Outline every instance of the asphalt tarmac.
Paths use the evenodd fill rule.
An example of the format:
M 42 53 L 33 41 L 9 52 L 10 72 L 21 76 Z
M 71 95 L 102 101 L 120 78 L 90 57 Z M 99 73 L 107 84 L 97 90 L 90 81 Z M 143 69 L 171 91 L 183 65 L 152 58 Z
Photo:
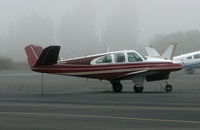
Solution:
M 76 130 L 128 130 L 140 130 L 144 129 L 161 130 L 169 129 L 178 130 L 189 130 L 200 129 L 200 72 L 198 72 L 193 75 L 187 75 L 182 72 L 173 73 L 170 77 L 169 83 L 173 85 L 173 92 L 170 93 L 166 93 L 163 88 L 165 84 L 164 82 L 153 82 L 145 83 L 145 88 L 143 93 L 139 94 L 133 92 L 133 83 L 130 81 L 123 81 L 124 88 L 122 93 L 113 93 L 109 82 L 80 78 L 44 74 L 43 81 L 43 97 L 42 94 L 42 78 L 41 74 L 34 73 L 28 70 L 0 70 L 0 129 L 5 130 Z

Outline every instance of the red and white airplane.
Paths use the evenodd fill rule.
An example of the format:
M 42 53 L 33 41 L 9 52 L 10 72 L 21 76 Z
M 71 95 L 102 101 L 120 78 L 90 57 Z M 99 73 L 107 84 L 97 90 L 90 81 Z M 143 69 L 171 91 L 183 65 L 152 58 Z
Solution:
M 134 83 L 134 91 L 137 93 L 141 93 L 143 90 L 143 85 L 145 80 L 147 81 L 168 80 L 171 72 L 181 70 L 182 68 L 182 64 L 174 61 L 161 58 L 146 57 L 136 51 L 132 50 L 128 50 L 120 51 L 110 52 L 94 55 L 63 60 L 58 60 L 60 48 L 60 46 L 50 46 L 44 49 L 42 47 L 35 45 L 30 45 L 26 47 L 25 46 L 25 50 L 28 58 L 28 62 L 32 70 L 33 71 L 42 73 L 57 74 L 62 75 L 83 77 L 110 81 L 112 85 L 114 92 L 121 92 L 123 87 L 120 81 L 123 80 L 132 80 Z M 172 91 L 172 86 L 167 83 L 165 90 L 168 92 Z

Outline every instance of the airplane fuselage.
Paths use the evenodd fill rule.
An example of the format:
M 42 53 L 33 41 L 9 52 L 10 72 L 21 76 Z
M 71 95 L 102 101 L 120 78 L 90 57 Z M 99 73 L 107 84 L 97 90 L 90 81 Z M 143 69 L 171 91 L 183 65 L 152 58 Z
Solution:
M 28 59 L 29 64 L 32 70 L 36 72 L 54 74 L 62 75 L 75 76 L 89 78 L 104 80 L 108 80 L 112 84 L 114 92 L 121 92 L 123 87 L 120 81 L 123 80 L 132 80 L 134 83 L 134 91 L 138 93 L 143 92 L 143 86 L 145 79 L 146 81 L 167 80 L 171 72 L 176 71 L 182 69 L 182 64 L 174 61 L 158 58 L 149 58 L 144 56 L 136 51 L 132 50 L 128 50 L 111 52 L 94 55 L 63 60 L 58 60 L 59 53 L 60 49 L 60 46 L 50 46 L 44 49 L 42 47 L 34 45 L 28 45 L 25 49 Z M 165 88 L 167 92 L 172 91 L 172 85 L 167 84 Z
M 193 52 L 177 56 L 176 56 L 172 59 L 175 61 L 179 61 L 183 63 L 183 66 L 186 72 L 187 73 L 191 74 L 195 72 L 195 70 L 193 69 L 200 67 L 200 51 L 196 51 L 194 52 Z
M 48 73 L 58 74 L 65 75 L 76 76 L 90 78 L 105 80 L 110 80 L 119 78 L 124 76 L 124 75 L 136 72 L 144 71 L 161 73 L 162 72 L 168 72 L 180 70 L 183 66 L 179 63 L 175 63 L 169 60 L 160 59 L 156 58 L 146 58 L 142 56 L 135 51 L 134 50 L 130 50 L 128 51 L 120 51 L 107 53 L 96 55 L 65 60 L 59 61 L 58 60 L 57 64 L 44 66 L 40 67 L 33 67 L 32 70 L 37 72 Z M 109 62 L 110 63 L 94 63 L 100 58 L 104 57 L 106 56 L 110 56 L 111 58 Z M 138 55 L 140 59 L 140 61 L 130 61 L 130 57 L 128 60 L 128 53 L 133 53 Z M 123 54 L 125 59 L 119 62 L 115 61 L 115 55 L 117 55 L 118 54 Z M 149 75 L 152 74 L 151 72 Z

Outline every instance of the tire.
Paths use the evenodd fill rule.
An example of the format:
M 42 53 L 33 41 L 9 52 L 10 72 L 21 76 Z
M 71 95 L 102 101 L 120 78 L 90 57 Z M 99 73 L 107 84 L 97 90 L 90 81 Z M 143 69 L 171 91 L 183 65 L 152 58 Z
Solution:
M 165 89 L 167 93 L 168 92 L 171 92 L 173 88 L 172 89 L 172 85 L 168 85 L 170 84 L 166 85 Z
M 134 89 L 135 93 L 142 93 L 144 88 L 145 87 L 136 87 L 134 84 Z
M 123 87 L 121 83 L 119 82 L 114 82 L 113 84 L 112 82 L 113 90 L 113 91 L 118 93 L 122 91 Z

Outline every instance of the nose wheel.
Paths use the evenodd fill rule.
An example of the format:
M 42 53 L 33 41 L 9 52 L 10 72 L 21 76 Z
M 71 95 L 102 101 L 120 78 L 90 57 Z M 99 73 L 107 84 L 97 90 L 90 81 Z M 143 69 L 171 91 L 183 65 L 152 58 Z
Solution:
M 168 84 L 165 86 L 166 93 L 167 92 L 171 92 L 173 88 L 172 89 L 172 85 Z

